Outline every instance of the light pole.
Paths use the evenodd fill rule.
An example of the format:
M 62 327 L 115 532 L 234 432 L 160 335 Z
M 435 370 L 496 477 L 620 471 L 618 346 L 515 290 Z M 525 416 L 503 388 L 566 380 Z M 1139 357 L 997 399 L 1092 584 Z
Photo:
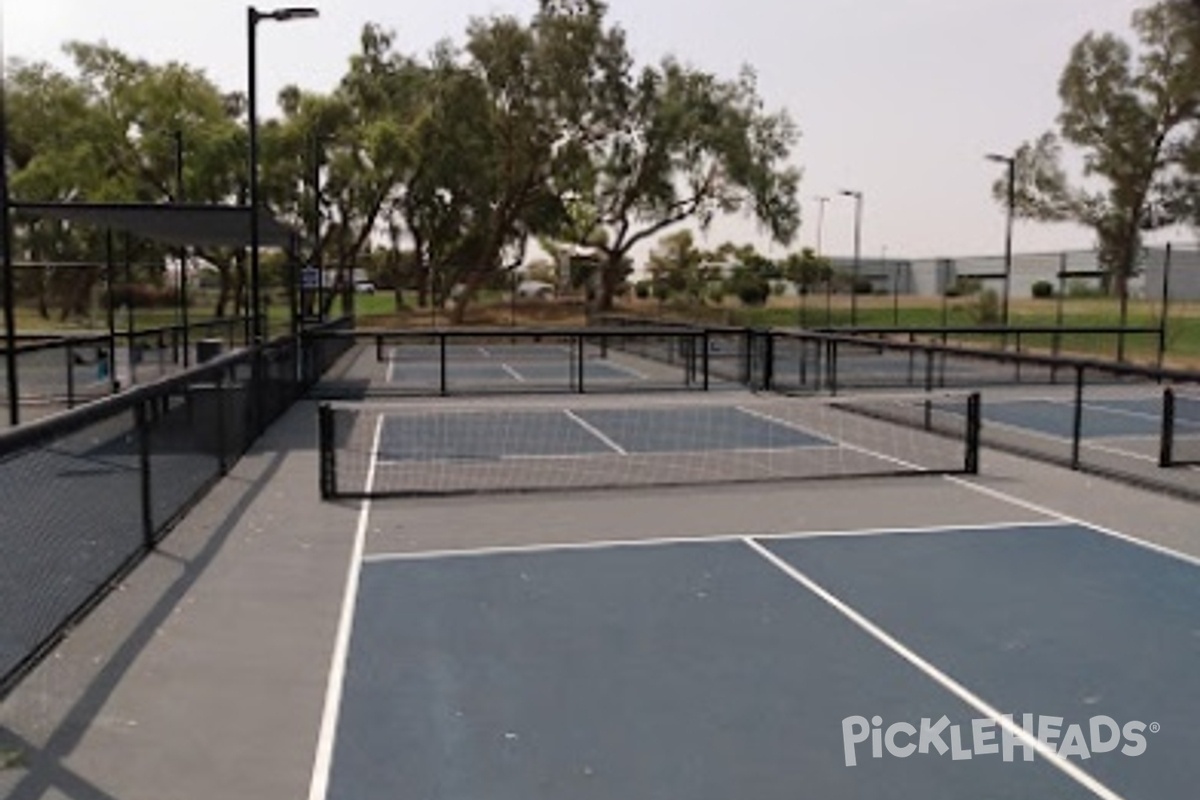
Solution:
M 861 236 L 864 196 L 862 191 L 856 190 L 841 190 L 840 195 L 853 198 L 855 203 L 854 240 L 854 249 L 851 294 L 851 326 L 857 326 L 857 294 L 861 263 Z
M 992 153 L 985 156 L 987 160 L 1006 165 L 1007 171 L 1007 214 L 1004 253 L 1005 262 L 1004 275 L 1004 288 L 1002 306 L 1002 324 L 1006 329 L 1009 324 L 1009 313 L 1013 258 L 1013 229 L 1015 212 L 1016 190 L 1016 157 Z
M 256 36 L 257 26 L 260 21 L 267 20 L 282 22 L 319 16 L 318 9 L 307 7 L 287 7 L 270 11 L 260 11 L 250 5 L 247 9 L 248 67 L 249 191 L 250 229 L 250 296 L 253 307 L 251 315 L 254 345 L 261 344 L 264 338 L 260 289 L 260 270 L 259 249 L 260 241 L 259 218 L 257 134 L 257 57 Z
M 816 254 L 819 258 L 822 254 L 823 229 L 826 204 L 831 200 L 826 196 L 818 196 L 814 198 L 818 204 L 818 216 L 816 238 Z
M 818 259 L 822 257 L 823 229 L 826 205 L 831 199 L 827 196 L 818 196 L 814 198 L 818 204 L 818 215 L 816 245 L 816 254 Z M 832 274 L 826 274 L 825 281 L 826 327 L 832 326 Z

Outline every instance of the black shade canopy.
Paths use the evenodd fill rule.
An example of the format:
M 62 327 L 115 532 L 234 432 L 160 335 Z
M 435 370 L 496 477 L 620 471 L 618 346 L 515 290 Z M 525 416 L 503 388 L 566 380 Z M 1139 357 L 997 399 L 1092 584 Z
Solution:
M 14 213 L 29 216 L 57 219 L 107 229 L 125 231 L 142 238 L 170 245 L 244 247 L 250 243 L 250 211 L 248 206 L 197 204 L 81 203 L 12 203 Z M 293 231 L 264 210 L 259 211 L 260 244 L 265 247 L 289 248 L 293 238 Z

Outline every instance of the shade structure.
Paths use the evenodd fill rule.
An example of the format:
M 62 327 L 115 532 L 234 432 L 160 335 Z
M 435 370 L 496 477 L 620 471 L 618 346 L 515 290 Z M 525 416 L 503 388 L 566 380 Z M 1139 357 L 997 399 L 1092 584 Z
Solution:
M 54 219 L 128 232 L 142 238 L 170 245 L 242 247 L 250 244 L 250 207 L 242 205 L 54 202 L 42 203 L 12 203 L 12 211 L 19 216 Z M 295 233 L 266 210 L 259 209 L 259 241 L 263 247 L 289 248 Z

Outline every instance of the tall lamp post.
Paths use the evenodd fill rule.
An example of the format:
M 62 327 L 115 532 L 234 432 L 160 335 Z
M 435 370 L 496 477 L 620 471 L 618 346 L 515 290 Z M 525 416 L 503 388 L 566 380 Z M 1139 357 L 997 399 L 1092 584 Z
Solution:
M 861 266 L 861 236 L 864 196 L 862 191 L 856 190 L 841 190 L 840 195 L 853 198 L 855 203 L 854 240 L 854 249 L 851 294 L 851 326 L 857 326 L 857 292 Z
M 827 196 L 818 196 L 814 198 L 818 204 L 818 215 L 816 239 L 816 256 L 820 260 L 823 250 L 823 230 L 825 214 L 825 206 L 832 199 Z M 825 286 L 826 326 L 830 326 L 832 322 L 832 284 L 831 275 L 826 274 Z
M 1004 288 L 1002 306 L 1002 324 L 1006 329 L 1009 324 L 1009 314 L 1013 260 L 1013 229 L 1015 212 L 1016 190 L 1016 157 L 992 153 L 985 156 L 987 160 L 1006 165 L 1007 171 L 1007 192 L 1006 197 L 1007 214 L 1004 253 L 1005 264 L 1004 271 Z
M 250 247 L 250 294 L 253 307 L 251 315 L 254 344 L 262 344 L 264 337 L 260 288 L 260 271 L 259 248 L 260 244 L 257 136 L 257 56 L 256 35 L 258 23 L 265 20 L 284 22 L 299 19 L 314 18 L 319 15 L 318 9 L 307 7 L 287 7 L 270 11 L 260 11 L 250 5 L 247 10 L 248 66 L 249 167 Z

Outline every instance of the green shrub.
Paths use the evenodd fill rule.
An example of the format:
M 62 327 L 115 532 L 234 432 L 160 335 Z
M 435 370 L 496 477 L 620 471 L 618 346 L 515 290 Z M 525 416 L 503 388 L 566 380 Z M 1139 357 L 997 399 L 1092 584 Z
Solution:
M 1086 280 L 1076 279 L 1068 283 L 1066 291 L 1067 296 L 1071 298 L 1101 298 L 1106 296 L 1106 293 L 1102 287 Z
M 977 323 L 981 325 L 995 324 L 1001 322 L 1001 307 L 999 295 L 994 289 L 986 289 L 979 293 L 974 303 L 973 312 Z
M 1050 281 L 1042 280 L 1038 280 L 1032 286 L 1031 290 L 1033 298 L 1042 299 L 1052 298 L 1054 295 L 1054 285 Z
M 747 281 L 739 283 L 736 289 L 736 294 L 740 301 L 745 305 L 755 307 L 764 305 L 769 297 L 770 291 L 770 286 L 766 281 L 758 282 Z
M 648 299 L 651 295 L 652 288 L 649 281 L 639 281 L 634 284 L 634 292 L 636 297 L 643 300 Z

